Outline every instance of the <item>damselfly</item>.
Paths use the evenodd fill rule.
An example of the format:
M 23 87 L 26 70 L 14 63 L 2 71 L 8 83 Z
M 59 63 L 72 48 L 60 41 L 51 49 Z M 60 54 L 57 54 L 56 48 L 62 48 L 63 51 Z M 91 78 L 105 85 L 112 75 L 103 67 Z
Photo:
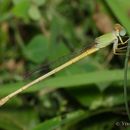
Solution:
M 80 54 L 74 58 L 73 58 L 65 63 L 59 66 L 45 74 L 36 79 L 29 83 L 23 86 L 19 89 L 5 97 L 0 100 L 0 106 L 2 106 L 4 104 L 10 99 L 21 92 L 33 85 L 41 81 L 54 74 L 67 67 L 76 62 L 93 53 L 101 49 L 102 48 L 104 48 L 111 44 L 113 44 L 113 53 L 116 54 L 121 53 L 119 52 L 123 50 L 122 49 L 126 48 L 128 46 L 120 47 L 120 45 L 123 45 L 127 43 L 129 39 L 128 39 L 125 41 L 122 40 L 123 36 L 124 38 L 126 34 L 126 30 L 119 24 L 115 24 L 113 31 L 109 33 L 103 35 L 96 38 L 93 43 L 92 46 L 86 49 Z

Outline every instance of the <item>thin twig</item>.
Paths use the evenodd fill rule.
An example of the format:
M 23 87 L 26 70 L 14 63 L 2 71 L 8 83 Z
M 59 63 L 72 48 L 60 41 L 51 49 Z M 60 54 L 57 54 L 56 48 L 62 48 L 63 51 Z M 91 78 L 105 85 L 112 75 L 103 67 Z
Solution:
M 130 112 L 128 102 L 128 100 L 127 96 L 128 98 L 127 87 L 127 74 L 128 66 L 128 62 L 130 51 L 130 41 L 129 39 L 128 44 L 126 55 L 124 67 L 124 97 L 126 110 L 128 117 L 129 121 L 130 119 Z

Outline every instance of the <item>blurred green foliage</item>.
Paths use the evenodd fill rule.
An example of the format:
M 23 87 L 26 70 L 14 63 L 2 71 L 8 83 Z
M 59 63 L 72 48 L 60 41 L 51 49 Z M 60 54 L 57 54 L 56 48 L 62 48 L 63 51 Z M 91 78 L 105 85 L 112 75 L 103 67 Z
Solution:
M 105 33 L 112 31 L 114 23 L 121 23 L 125 28 L 130 36 L 130 28 L 129 24 L 130 18 L 130 0 L 121 1 L 123 0 L 51 0 L 0 0 L 0 98 L 7 95 L 33 79 L 70 59 L 79 53 L 82 46 L 89 46 L 95 38 Z M 112 52 L 112 45 L 94 54 L 71 66 L 49 78 L 49 79 L 35 85 L 9 101 L 9 102 L 0 108 L 0 129 L 5 130 L 80 130 L 125 130 L 129 130 L 130 128 L 122 125 L 122 121 L 127 123 L 129 123 L 125 108 L 123 94 L 123 76 L 124 56 L 115 56 Z M 128 88 L 130 85 L 130 70 L 128 70 Z M 22 81 L 24 76 L 32 75 L 29 79 Z M 33 73 L 32 69 L 37 70 Z

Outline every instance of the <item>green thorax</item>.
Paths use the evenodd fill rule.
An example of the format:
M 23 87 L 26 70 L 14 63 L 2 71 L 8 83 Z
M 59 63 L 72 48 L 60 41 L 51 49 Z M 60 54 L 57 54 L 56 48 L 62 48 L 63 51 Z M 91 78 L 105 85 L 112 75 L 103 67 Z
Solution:
M 99 48 L 103 48 L 109 45 L 115 41 L 116 39 L 117 41 L 117 36 L 113 33 L 115 32 L 110 32 L 112 33 L 108 33 L 103 35 L 96 38 L 95 41 L 97 44 L 97 46 L 95 47 Z

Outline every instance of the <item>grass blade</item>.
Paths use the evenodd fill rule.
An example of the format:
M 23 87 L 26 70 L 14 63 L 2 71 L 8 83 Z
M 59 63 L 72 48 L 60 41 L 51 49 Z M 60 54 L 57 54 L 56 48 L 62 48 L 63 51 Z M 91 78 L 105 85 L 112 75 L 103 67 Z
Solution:
M 130 50 L 130 41 L 129 39 L 128 44 L 126 55 L 124 69 L 124 96 L 126 111 L 129 119 L 130 121 L 130 113 L 128 103 L 128 98 L 126 97 L 128 97 L 127 93 L 128 95 L 127 90 L 127 74 L 128 66 L 128 62 Z

